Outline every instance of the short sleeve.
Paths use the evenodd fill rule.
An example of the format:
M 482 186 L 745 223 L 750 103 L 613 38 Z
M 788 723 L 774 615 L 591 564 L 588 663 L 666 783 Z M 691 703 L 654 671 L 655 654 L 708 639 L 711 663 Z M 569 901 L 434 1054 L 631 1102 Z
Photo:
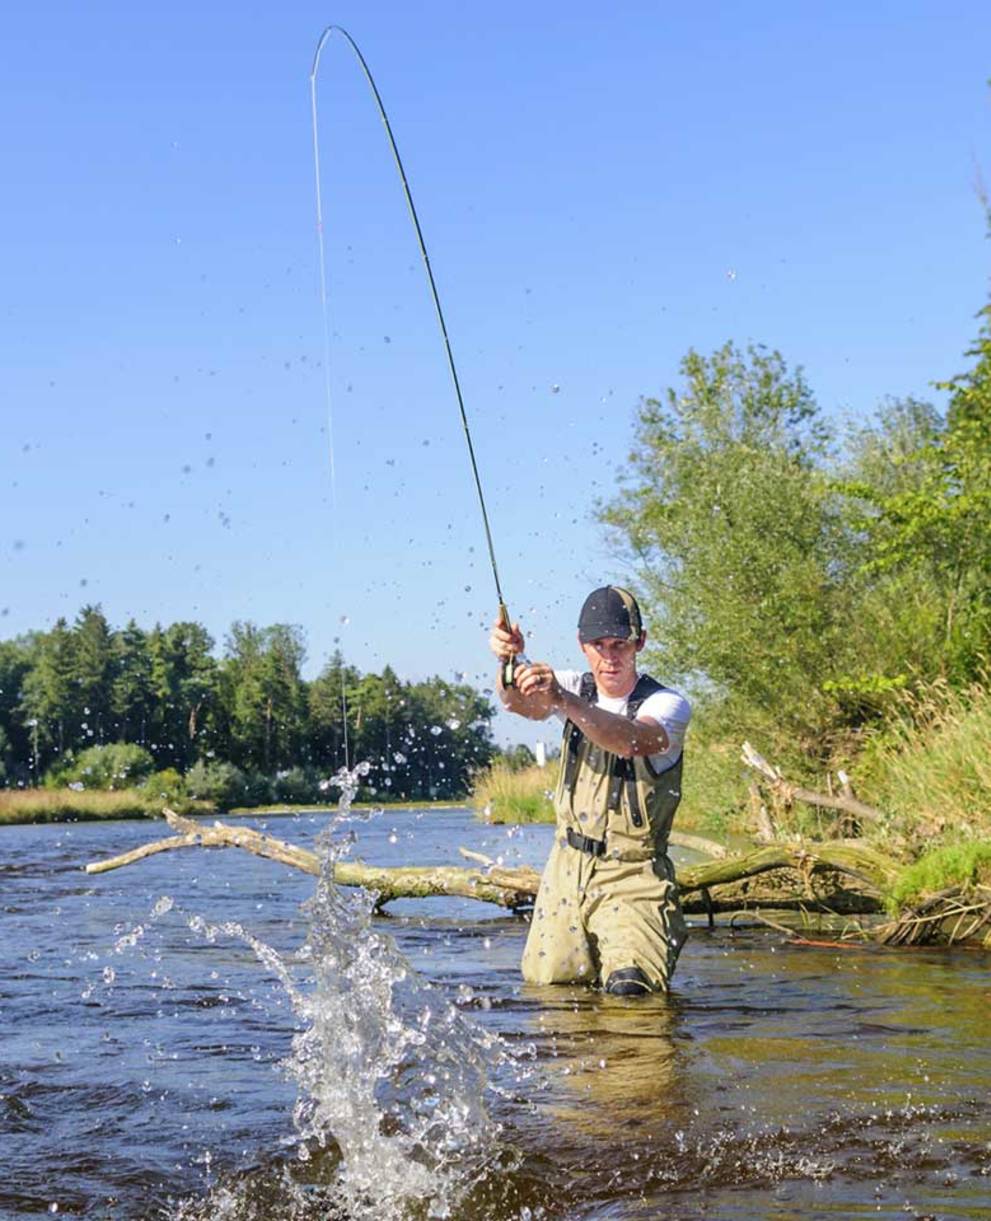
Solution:
M 676 691 L 666 689 L 652 694 L 642 703 L 638 711 L 638 718 L 646 717 L 655 721 L 663 726 L 669 738 L 669 745 L 666 751 L 650 756 L 651 763 L 656 770 L 663 770 L 673 765 L 682 753 L 686 733 L 691 717 L 691 705 L 686 698 Z
M 580 694 L 582 672 L 570 670 L 555 670 L 554 675 L 560 686 L 570 694 Z M 561 710 L 555 709 L 554 714 L 560 721 L 566 721 L 567 717 Z

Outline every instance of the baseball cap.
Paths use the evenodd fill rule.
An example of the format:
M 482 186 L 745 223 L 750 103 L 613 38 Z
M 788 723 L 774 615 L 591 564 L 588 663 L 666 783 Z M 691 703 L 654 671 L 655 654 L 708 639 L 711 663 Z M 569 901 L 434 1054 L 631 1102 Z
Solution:
M 639 639 L 643 629 L 640 609 L 635 598 L 628 590 L 613 586 L 606 586 L 595 590 L 586 598 L 580 613 L 578 625 L 579 639 L 583 644 L 602 638 Z

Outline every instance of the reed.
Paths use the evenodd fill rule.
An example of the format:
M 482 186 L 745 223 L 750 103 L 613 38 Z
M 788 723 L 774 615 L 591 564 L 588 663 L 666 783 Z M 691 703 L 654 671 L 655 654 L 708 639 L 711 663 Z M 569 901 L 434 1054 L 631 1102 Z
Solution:
M 939 681 L 920 694 L 903 697 L 899 717 L 867 745 L 858 766 L 859 782 L 873 803 L 889 812 L 899 832 L 919 840 L 991 839 L 991 690 L 987 674 L 980 681 L 958 691 Z
M 0 824 L 35 823 L 149 818 L 160 816 L 165 803 L 160 795 L 139 789 L 131 789 L 110 791 L 35 788 L 0 790 Z M 211 809 L 207 802 L 183 802 L 183 812 Z
M 555 821 L 551 795 L 556 777 L 556 765 L 552 764 L 542 768 L 536 765 L 515 771 L 502 763 L 498 763 L 475 776 L 471 801 L 480 816 L 489 821 L 503 823 L 534 823 Z

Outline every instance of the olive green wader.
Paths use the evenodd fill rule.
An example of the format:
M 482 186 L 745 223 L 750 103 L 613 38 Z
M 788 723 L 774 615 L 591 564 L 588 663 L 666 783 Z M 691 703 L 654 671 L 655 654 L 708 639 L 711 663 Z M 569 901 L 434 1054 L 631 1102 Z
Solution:
M 570 720 L 563 731 L 560 775 L 555 796 L 556 838 L 542 876 L 522 962 L 524 980 L 543 984 L 577 982 L 606 984 L 614 973 L 638 969 L 653 990 L 666 990 L 687 933 L 672 865 L 667 855 L 668 834 L 681 796 L 682 758 L 668 769 L 657 773 L 647 757 L 625 759 L 595 746 Z M 646 675 L 640 677 L 628 703 L 627 715 L 634 719 L 642 701 L 662 686 Z M 595 699 L 595 681 L 589 673 L 583 677 L 580 696 L 590 703 Z

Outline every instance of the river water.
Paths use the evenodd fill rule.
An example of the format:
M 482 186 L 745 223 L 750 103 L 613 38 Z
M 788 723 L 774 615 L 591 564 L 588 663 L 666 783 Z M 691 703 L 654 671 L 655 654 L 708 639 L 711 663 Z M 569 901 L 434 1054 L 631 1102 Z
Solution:
M 517 973 L 526 925 L 496 908 L 470 901 L 403 901 L 373 920 L 353 891 L 326 910 L 311 877 L 234 850 L 168 852 L 106 875 L 85 875 L 80 867 L 163 834 L 163 824 L 120 823 L 0 828 L 0 1218 L 73 1215 L 120 1218 L 256 1219 L 362 1216 L 501 1218 L 975 1218 L 991 1216 L 991 961 L 987 954 L 794 947 L 768 928 L 694 928 L 668 999 L 624 1000 L 579 989 L 526 987 Z M 459 844 L 514 863 L 541 863 L 551 829 L 485 827 L 465 811 L 385 813 L 356 823 L 352 856 L 377 864 L 456 863 Z M 312 846 L 327 817 L 308 814 L 249 822 L 277 836 Z

